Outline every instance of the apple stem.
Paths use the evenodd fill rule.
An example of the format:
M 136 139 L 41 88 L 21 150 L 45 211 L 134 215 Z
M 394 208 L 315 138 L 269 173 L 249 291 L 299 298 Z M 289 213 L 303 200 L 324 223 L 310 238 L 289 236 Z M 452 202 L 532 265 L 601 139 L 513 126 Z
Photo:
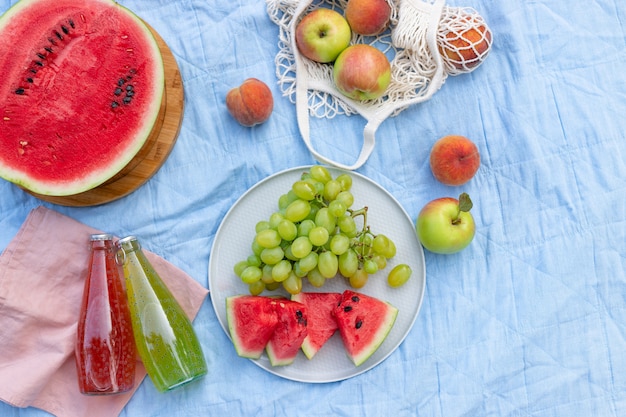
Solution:
M 461 212 L 468 212 L 472 209 L 473 205 L 472 201 L 467 193 L 463 192 L 459 197 L 459 203 L 458 207 L 459 209 L 457 215 L 455 219 L 453 219 L 452 224 L 457 224 L 461 222 L 460 216 Z

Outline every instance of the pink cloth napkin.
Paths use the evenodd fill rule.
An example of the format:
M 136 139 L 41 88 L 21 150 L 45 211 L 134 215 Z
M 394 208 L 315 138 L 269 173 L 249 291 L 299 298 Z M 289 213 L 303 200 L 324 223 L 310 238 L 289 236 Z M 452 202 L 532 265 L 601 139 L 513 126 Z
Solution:
M 31 212 L 15 237 L 0 257 L 0 400 L 17 407 L 36 407 L 60 417 L 90 416 L 95 417 L 118 416 L 134 392 L 108 396 L 86 396 L 79 393 L 74 357 L 74 345 L 89 251 L 89 234 L 101 232 L 47 208 L 39 207 Z M 181 270 L 149 251 L 144 251 L 158 273 L 191 319 L 195 317 L 209 292 Z M 137 363 L 135 391 L 147 373 L 139 359 Z

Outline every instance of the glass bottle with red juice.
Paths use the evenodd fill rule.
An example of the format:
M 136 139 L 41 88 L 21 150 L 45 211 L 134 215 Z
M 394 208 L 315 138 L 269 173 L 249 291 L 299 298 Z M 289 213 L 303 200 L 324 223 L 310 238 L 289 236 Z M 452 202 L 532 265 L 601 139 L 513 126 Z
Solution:
M 79 387 L 81 393 L 89 395 L 104 395 L 125 392 L 133 388 L 136 363 L 136 351 L 129 309 L 121 275 L 116 260 L 116 249 L 111 234 L 93 234 L 90 238 L 90 254 L 77 331 L 75 353 Z

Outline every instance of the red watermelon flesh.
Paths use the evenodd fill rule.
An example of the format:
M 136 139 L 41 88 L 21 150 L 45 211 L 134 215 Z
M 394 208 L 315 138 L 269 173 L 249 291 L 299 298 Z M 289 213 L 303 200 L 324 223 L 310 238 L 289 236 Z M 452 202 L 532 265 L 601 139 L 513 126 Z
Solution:
M 59 196 L 76 194 L 93 188 L 105 182 L 125 167 L 139 151 L 147 140 L 159 114 L 164 93 L 164 69 L 159 47 L 149 28 L 133 13 L 111 0 L 20 0 L 0 18 L 0 72 L 4 80 L 0 85 L 0 176 L 38 194 Z
M 308 312 L 307 307 L 303 304 L 298 302 L 286 300 L 273 300 L 274 306 L 278 319 L 278 324 L 275 329 L 273 334 L 266 346 L 266 351 L 269 359 L 272 366 L 283 366 L 293 363 L 308 332 Z
M 330 293 L 302 292 L 292 296 L 292 300 L 300 302 L 307 306 L 308 314 L 308 333 L 302 344 L 301 349 L 308 359 L 312 359 L 325 343 L 331 338 L 338 328 L 337 323 L 333 315 L 333 311 L 341 300 L 343 296 L 339 293 Z
M 379 347 L 386 338 L 393 326 L 398 312 L 397 308 L 382 300 L 349 290 L 345 290 L 342 295 L 341 301 L 335 308 L 333 312 L 347 355 L 353 361 L 356 366 L 363 364 Z
M 254 359 L 260 358 L 278 323 L 278 317 L 275 310 L 274 299 L 266 297 L 247 295 L 237 295 L 226 298 L 226 303 L 227 319 L 230 335 L 238 355 L 244 357 Z

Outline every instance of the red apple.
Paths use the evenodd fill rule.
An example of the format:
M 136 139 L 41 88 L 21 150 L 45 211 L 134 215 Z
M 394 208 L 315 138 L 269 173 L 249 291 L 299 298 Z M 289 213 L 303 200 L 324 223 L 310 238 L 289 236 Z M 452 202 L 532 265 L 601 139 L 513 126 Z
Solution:
M 326 8 L 321 7 L 306 14 L 297 25 L 295 34 L 296 44 L 298 49 L 303 56 L 316 62 L 325 63 L 333 62 L 342 51 L 349 45 L 351 38 L 351 30 L 349 25 L 345 18 L 336 11 Z
M 388 58 L 379 49 L 367 44 L 357 44 L 348 47 L 341 53 L 335 62 L 333 71 L 334 81 L 336 86 L 341 93 L 350 98 L 357 100 L 371 100 L 381 97 L 385 92 L 391 80 L 391 67 Z
M 391 13 L 391 8 L 386 0 L 349 0 L 345 9 L 345 16 L 353 32 L 361 35 L 372 36 L 380 34 L 386 29 L 389 24 Z
M 237 120 L 241 125 L 249 127 L 265 122 L 270 116 L 273 110 L 273 97 L 270 89 L 265 83 L 255 78 L 248 78 L 238 87 L 233 88 L 229 90 L 226 96 L 226 105 L 229 112 L 235 120 Z
M 463 136 L 457 135 L 450 135 L 442 137 L 433 146 L 430 153 L 430 167 L 435 178 L 444 184 L 452 186 L 456 186 L 464 184 L 470 180 L 476 173 L 480 165 L 480 155 L 477 146 L 469 139 Z
M 434 253 L 443 254 L 452 254 L 460 251 L 470 244 L 475 234 L 475 223 L 470 211 L 473 206 L 468 194 L 462 193 L 458 200 L 450 197 L 439 198 L 431 201 L 424 206 L 420 212 L 416 221 L 416 230 L 419 240 L 426 249 Z

